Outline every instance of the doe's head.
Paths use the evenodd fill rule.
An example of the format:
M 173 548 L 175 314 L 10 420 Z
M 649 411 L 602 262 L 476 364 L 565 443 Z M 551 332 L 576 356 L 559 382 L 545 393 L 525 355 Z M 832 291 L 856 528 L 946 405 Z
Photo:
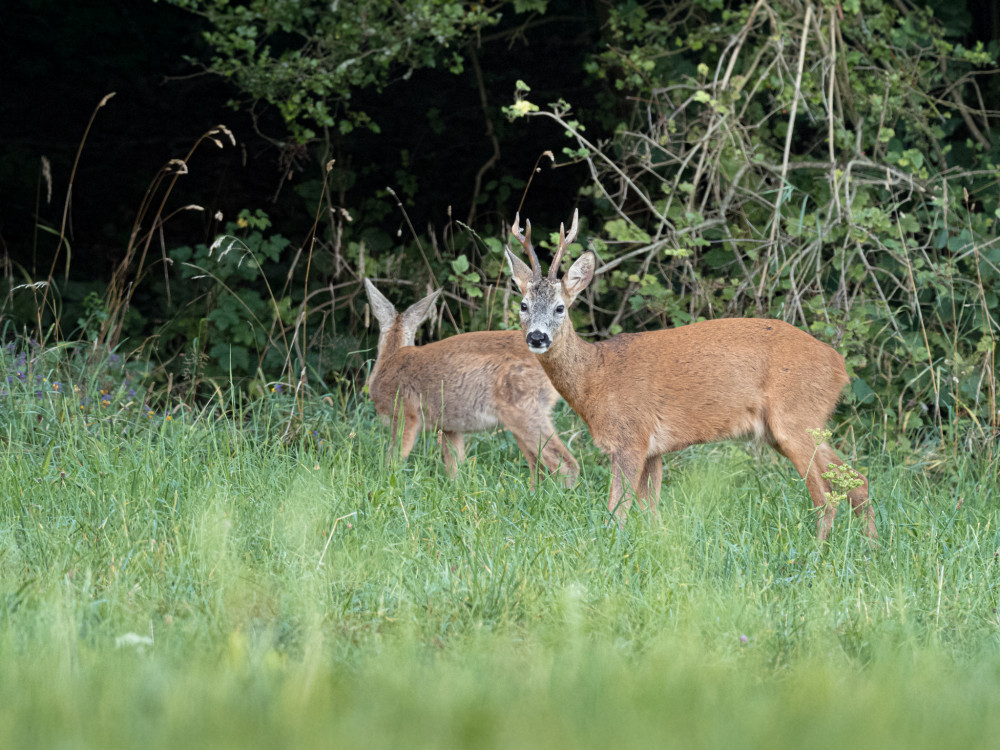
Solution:
M 575 239 L 578 229 L 578 211 L 574 211 L 573 221 L 568 235 L 561 223 L 559 244 L 547 275 L 543 278 L 539 262 L 531 244 L 530 236 L 531 230 L 530 222 L 526 222 L 525 234 L 521 234 L 518 214 L 511 230 L 526 252 L 531 263 L 530 268 L 506 246 L 506 257 L 514 280 L 522 294 L 520 310 L 520 322 L 529 349 L 536 354 L 544 354 L 570 326 L 568 315 L 568 309 L 576 298 L 587 286 L 593 278 L 596 262 L 594 254 L 588 250 L 575 261 L 562 279 L 558 278 L 560 262 L 567 246 Z
M 371 309 L 379 323 L 380 331 L 377 352 L 381 355 L 388 341 L 393 338 L 396 346 L 410 346 L 414 345 L 417 328 L 434 312 L 434 303 L 442 290 L 434 291 L 405 310 L 401 315 L 393 305 L 374 285 L 369 279 L 365 278 L 364 283 Z

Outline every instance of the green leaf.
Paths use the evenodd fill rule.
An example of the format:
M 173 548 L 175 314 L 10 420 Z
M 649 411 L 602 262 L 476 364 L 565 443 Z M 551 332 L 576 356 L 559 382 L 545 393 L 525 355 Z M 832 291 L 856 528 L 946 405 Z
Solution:
M 619 218 L 605 222 L 604 229 L 610 239 L 627 242 L 649 243 L 650 239 L 649 235 L 644 231 L 635 225 L 628 222 L 624 219 Z
M 858 404 L 864 404 L 872 402 L 876 399 L 876 393 L 865 380 L 858 378 L 852 382 L 852 390 Z

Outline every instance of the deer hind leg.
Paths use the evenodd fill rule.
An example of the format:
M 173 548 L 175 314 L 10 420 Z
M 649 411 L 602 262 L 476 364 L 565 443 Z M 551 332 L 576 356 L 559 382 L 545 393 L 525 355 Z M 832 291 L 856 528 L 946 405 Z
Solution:
M 636 491 L 640 507 L 647 508 L 656 516 L 657 509 L 662 483 L 663 469 L 662 456 L 657 455 L 647 458 L 640 475 Z
M 791 460 L 797 471 L 805 481 L 818 515 L 817 526 L 817 534 L 820 541 L 824 541 L 830 533 L 836 513 L 836 506 L 828 501 L 827 493 L 831 491 L 829 483 L 821 476 L 825 469 L 821 467 L 822 459 L 820 451 L 805 428 L 790 429 L 772 425 L 773 445 L 777 451 Z
M 464 435 L 462 433 L 450 431 L 442 431 L 442 449 L 446 470 L 449 476 L 454 479 L 457 473 L 457 465 L 465 459 Z
M 872 539 L 878 539 L 875 523 L 874 510 L 869 500 L 868 481 L 864 476 L 858 474 L 863 484 L 847 493 L 847 497 L 855 514 L 863 523 L 863 532 Z M 822 472 L 826 472 L 829 464 L 840 466 L 844 463 L 835 451 L 828 444 L 824 443 L 818 447 L 817 456 Z
M 538 457 L 537 453 L 532 448 L 532 443 L 522 439 L 517 433 L 511 430 L 517 444 L 528 464 L 529 470 L 529 487 L 532 491 L 535 486 L 535 476 L 537 471 Z
M 537 410 L 530 412 L 509 410 L 500 415 L 502 423 L 513 434 L 518 445 L 528 462 L 531 473 L 531 486 L 533 487 L 538 460 L 542 462 L 551 473 L 564 475 L 567 488 L 573 486 L 579 471 L 576 461 L 560 440 L 545 412 L 538 413 L 544 408 L 537 404 Z
M 562 474 L 566 488 L 571 488 L 576 484 L 579 474 L 579 467 L 574 457 L 561 441 L 557 434 L 553 431 L 544 442 L 541 455 L 542 460 L 552 474 Z
M 539 448 L 541 461 L 545 464 L 550 473 L 563 475 L 566 487 L 572 487 L 576 482 L 579 472 L 579 467 L 574 457 L 561 441 L 550 420 L 546 418 L 537 431 L 536 444 Z

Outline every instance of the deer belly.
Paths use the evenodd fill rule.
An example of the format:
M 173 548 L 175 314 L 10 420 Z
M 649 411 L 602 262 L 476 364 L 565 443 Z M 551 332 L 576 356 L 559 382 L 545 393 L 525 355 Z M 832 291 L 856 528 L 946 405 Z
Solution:
M 429 428 L 462 433 L 482 431 L 492 429 L 498 426 L 499 421 L 493 409 L 472 399 L 452 399 L 442 403 L 439 399 L 425 399 L 423 407 L 423 414 L 425 422 L 425 429 Z
M 446 424 L 442 424 L 442 429 L 455 432 L 473 432 L 489 430 L 497 427 L 499 422 L 494 415 L 485 413 L 478 413 L 476 414 L 464 414 L 448 420 Z

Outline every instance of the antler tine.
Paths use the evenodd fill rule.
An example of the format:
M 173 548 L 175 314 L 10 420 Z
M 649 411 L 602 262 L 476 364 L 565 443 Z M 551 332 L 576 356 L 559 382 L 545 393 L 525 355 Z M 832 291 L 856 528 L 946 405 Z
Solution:
M 522 236 L 519 224 L 519 212 L 516 213 L 514 222 L 511 228 L 512 234 L 516 237 L 528 256 L 530 261 L 533 274 L 535 278 L 540 278 L 541 274 L 541 269 L 536 255 L 531 244 L 530 238 L 531 230 L 530 220 L 526 220 L 526 231 Z
M 563 223 L 560 224 L 560 235 L 559 244 L 549 270 L 549 278 L 554 279 L 558 277 L 559 268 L 562 257 L 567 246 L 573 242 L 578 232 L 578 209 L 575 209 L 571 226 L 569 233 L 567 234 Z

